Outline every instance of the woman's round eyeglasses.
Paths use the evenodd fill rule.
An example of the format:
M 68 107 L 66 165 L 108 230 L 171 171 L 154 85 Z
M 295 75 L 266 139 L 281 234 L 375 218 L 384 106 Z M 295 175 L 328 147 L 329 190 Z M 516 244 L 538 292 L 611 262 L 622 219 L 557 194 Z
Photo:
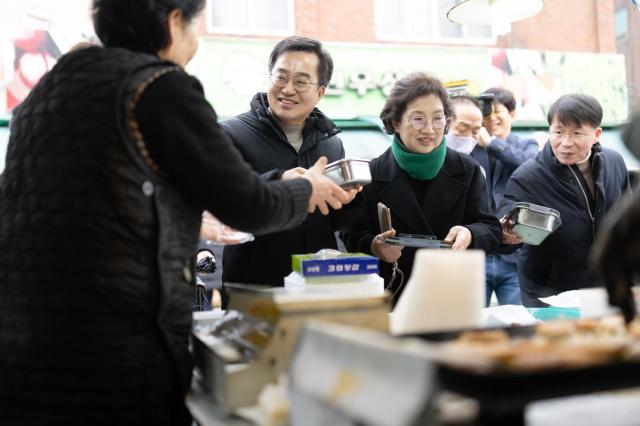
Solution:
M 431 119 L 421 116 L 413 116 L 408 120 L 412 128 L 417 131 L 424 129 L 430 121 L 432 129 L 437 130 L 445 128 L 447 123 L 449 119 L 445 116 L 438 116 Z

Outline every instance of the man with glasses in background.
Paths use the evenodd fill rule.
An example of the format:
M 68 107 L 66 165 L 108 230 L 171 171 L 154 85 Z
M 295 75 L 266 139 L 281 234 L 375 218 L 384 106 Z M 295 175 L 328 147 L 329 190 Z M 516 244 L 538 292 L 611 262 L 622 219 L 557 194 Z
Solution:
M 293 36 L 280 41 L 271 52 L 269 60 L 269 87 L 267 93 L 256 93 L 250 104 L 251 110 L 221 124 L 247 162 L 265 179 L 289 179 L 298 176 L 324 156 L 331 162 L 344 158 L 344 148 L 338 136 L 340 129 L 316 107 L 323 96 L 332 76 L 333 68 L 332 58 L 319 41 L 303 37 Z M 283 285 L 283 279 L 292 271 L 291 254 L 310 253 L 326 248 L 338 248 L 334 232 L 341 229 L 342 225 L 358 219 L 360 211 L 346 206 L 346 210 L 332 212 L 327 216 L 311 213 L 303 224 L 291 230 L 268 235 L 257 236 L 255 240 L 241 245 L 224 247 L 222 282 L 245 283 L 268 285 Z
M 598 141 L 602 131 L 601 124 L 603 113 L 600 103 L 592 96 L 575 94 L 561 96 L 551 107 L 548 114 L 550 130 L 549 141 L 534 159 L 525 163 L 513 173 L 507 184 L 499 210 L 499 218 L 507 213 L 516 202 L 527 202 L 555 209 L 560 213 L 562 225 L 539 245 L 523 244 L 518 261 L 518 272 L 523 305 L 530 307 L 546 306 L 539 298 L 554 295 L 565 291 L 594 286 L 594 282 L 589 272 L 588 259 L 591 246 L 604 216 L 621 198 L 629 189 L 628 175 L 624 161 L 619 153 L 601 146 Z

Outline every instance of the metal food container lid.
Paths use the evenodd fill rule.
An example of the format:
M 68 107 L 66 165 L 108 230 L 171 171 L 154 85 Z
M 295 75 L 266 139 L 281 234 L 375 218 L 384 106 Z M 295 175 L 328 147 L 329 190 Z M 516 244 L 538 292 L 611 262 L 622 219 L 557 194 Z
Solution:
M 520 202 L 514 204 L 511 210 L 507 216 L 507 218 L 513 230 L 525 243 L 533 245 L 539 245 L 546 237 L 552 233 L 562 224 L 560 214 L 557 210 L 547 207 L 525 202 Z
M 359 159 L 341 159 L 328 164 L 325 168 L 325 172 L 334 170 L 340 168 L 340 169 L 345 168 L 349 168 L 357 164 L 359 165 L 364 164 L 369 165 L 369 160 Z
M 342 159 L 331 163 L 326 166 L 323 174 L 344 188 L 349 188 L 370 183 L 371 181 L 371 175 L 368 160 L 354 159 Z

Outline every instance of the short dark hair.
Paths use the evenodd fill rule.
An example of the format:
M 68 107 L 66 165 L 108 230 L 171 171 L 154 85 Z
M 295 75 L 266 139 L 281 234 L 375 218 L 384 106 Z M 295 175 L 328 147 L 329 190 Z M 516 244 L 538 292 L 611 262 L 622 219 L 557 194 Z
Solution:
M 177 9 L 181 11 L 185 21 L 190 21 L 205 7 L 205 0 L 93 0 L 92 7 L 92 14 L 95 33 L 105 47 L 121 47 L 133 51 L 156 54 L 170 43 L 167 23 L 167 18 L 171 11 Z
M 477 99 L 472 96 L 463 94 L 458 94 L 460 95 L 455 95 L 450 97 L 450 105 L 455 112 L 455 105 L 465 104 L 472 105 L 478 108 L 482 113 L 482 105 Z
M 317 40 L 305 37 L 297 36 L 292 36 L 279 41 L 271 52 L 269 59 L 269 72 L 271 72 L 278 58 L 286 52 L 299 51 L 315 53 L 319 60 L 318 69 L 318 84 L 322 86 L 327 86 L 330 82 L 333 71 L 333 61 L 328 51 L 323 46 L 321 42 Z
M 392 89 L 381 112 L 380 117 L 384 125 L 385 131 L 389 134 L 395 134 L 394 124 L 400 121 L 403 115 L 406 110 L 407 104 L 416 98 L 423 96 L 434 95 L 440 99 L 443 105 L 444 112 L 446 117 L 450 118 L 454 117 L 446 90 L 438 79 L 423 72 L 416 72 L 408 75 L 401 79 L 397 80 Z M 445 132 L 448 130 L 448 123 Z
M 516 107 L 516 101 L 514 96 L 512 92 L 508 90 L 501 88 L 497 87 L 493 87 L 488 89 L 482 93 L 489 94 L 493 94 L 494 98 L 493 103 L 499 103 L 505 106 L 509 112 L 515 111 Z
M 573 125 L 577 127 L 587 124 L 595 128 L 599 127 L 602 121 L 603 115 L 603 110 L 598 100 L 592 96 L 579 94 L 564 95 L 557 99 L 551 106 L 548 112 L 547 119 L 550 126 L 554 118 L 559 122 L 565 125 Z

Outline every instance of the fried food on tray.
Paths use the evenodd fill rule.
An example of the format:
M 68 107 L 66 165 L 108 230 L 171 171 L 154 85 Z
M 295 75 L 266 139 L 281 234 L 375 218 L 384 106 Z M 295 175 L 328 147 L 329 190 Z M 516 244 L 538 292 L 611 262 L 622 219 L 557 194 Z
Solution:
M 465 342 L 491 343 L 500 342 L 504 342 L 509 340 L 509 336 L 505 330 L 499 329 L 495 329 L 493 330 L 471 331 L 462 333 L 458 338 L 458 341 Z
M 566 338 L 570 335 L 576 331 L 575 324 L 571 321 L 565 320 L 560 321 L 551 321 L 539 324 L 536 327 L 536 335 L 546 337 L 552 339 Z
M 575 321 L 554 321 L 538 324 L 532 336 L 510 338 L 505 330 L 487 330 L 466 332 L 461 334 L 457 340 L 443 344 L 442 360 L 446 364 L 459 368 L 487 371 L 500 370 L 518 372 L 534 371 L 557 368 L 578 368 L 598 365 L 619 360 L 640 360 L 640 320 L 630 325 L 628 332 L 621 317 L 608 317 L 601 319 L 583 319 Z

